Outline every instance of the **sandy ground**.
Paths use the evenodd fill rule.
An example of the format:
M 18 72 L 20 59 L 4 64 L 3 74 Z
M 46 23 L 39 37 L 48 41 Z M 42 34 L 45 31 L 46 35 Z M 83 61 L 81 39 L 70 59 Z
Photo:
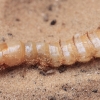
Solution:
M 49 42 L 56 41 L 59 39 L 67 39 L 71 38 L 74 34 L 79 33 L 81 34 L 95 29 L 100 26 L 100 0 L 0 0 L 0 41 L 14 40 L 17 39 L 21 40 L 25 42 L 29 40 L 42 42 L 43 41 Z M 69 67 L 65 67 L 63 66 L 58 69 L 52 71 L 55 71 L 50 75 L 46 74 L 43 72 L 37 69 L 32 66 L 27 68 L 26 64 L 17 68 L 5 70 L 6 71 L 1 72 L 0 77 L 0 100 L 100 100 L 100 59 L 93 59 L 93 60 L 89 62 L 84 64 L 82 63 L 78 63 L 73 65 Z

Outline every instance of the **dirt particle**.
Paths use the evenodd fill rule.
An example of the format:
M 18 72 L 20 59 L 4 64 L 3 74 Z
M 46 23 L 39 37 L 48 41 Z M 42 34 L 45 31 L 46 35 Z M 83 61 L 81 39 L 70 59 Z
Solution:
M 65 84 L 61 86 L 61 89 L 65 91 L 67 91 L 71 90 L 71 87 L 67 84 Z
M 99 27 L 96 29 L 100 29 L 100 25 Z
M 97 93 L 98 91 L 99 90 L 96 89 L 92 90 L 92 92 Z
M 13 36 L 13 34 L 12 33 L 8 33 L 8 36 Z
M 100 70 L 100 68 L 97 69 Z
M 52 20 L 50 24 L 51 25 L 55 25 L 57 21 L 56 20 Z
M 64 65 L 60 66 L 58 69 L 59 73 L 65 72 L 67 69 L 68 68 Z
M 55 70 L 49 70 L 45 73 L 48 75 L 51 75 L 55 73 Z
M 51 11 L 53 10 L 53 5 L 51 3 L 48 7 L 48 10 Z
M 66 85 L 63 85 L 62 88 L 64 91 L 67 91 L 67 89 Z
M 34 97 L 36 95 L 33 94 L 32 96 Z
M 61 100 L 69 100 L 66 96 L 64 97 L 62 97 Z
M 84 73 L 88 72 L 86 70 L 82 69 L 81 68 L 80 72 Z
M 49 95 L 48 100 L 56 100 L 56 97 L 52 96 L 50 96 Z
M 17 19 L 15 20 L 19 22 L 21 20 L 19 18 L 15 18 Z
M 38 66 L 36 65 L 30 65 L 29 64 L 28 69 L 38 69 Z
M 46 76 L 46 72 L 45 71 L 41 71 L 38 73 L 44 76 Z
M 46 22 L 49 20 L 47 16 L 45 16 L 44 19 L 45 23 Z
M 46 92 L 46 89 L 43 90 Z
M 62 26 L 65 26 L 67 24 L 63 23 L 62 22 Z
M 11 78 L 14 78 L 13 74 L 12 76 L 11 74 Z
M 46 76 L 47 75 L 51 75 L 55 73 L 55 70 L 50 70 L 46 71 L 42 70 L 41 69 L 40 74 Z
M 46 23 L 49 19 L 49 18 L 48 14 L 43 14 L 43 19 Z
M 74 64 L 74 66 L 79 67 L 81 66 L 81 63 L 77 62 Z
M 54 37 L 54 35 L 48 35 L 48 37 Z
M 2 36 L 2 40 L 4 43 L 6 39 L 3 37 Z

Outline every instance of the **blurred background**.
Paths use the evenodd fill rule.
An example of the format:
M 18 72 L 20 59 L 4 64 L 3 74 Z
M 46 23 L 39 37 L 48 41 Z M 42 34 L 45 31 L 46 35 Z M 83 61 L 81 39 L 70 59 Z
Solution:
M 43 41 L 47 42 L 58 41 L 59 39 L 66 40 L 72 38 L 74 34 L 78 33 L 83 34 L 89 31 L 91 31 L 97 29 L 100 25 L 100 1 L 98 0 L 0 0 L 0 41 L 15 40 L 21 40 L 25 42 L 30 40 L 38 42 L 38 41 L 43 42 Z M 77 64 L 67 67 L 63 66 L 57 70 L 53 70 L 53 74 L 49 75 L 45 74 L 42 72 L 37 70 L 32 67 L 26 68 L 26 65 L 20 66 L 19 68 L 5 71 L 0 74 L 0 100 L 99 100 L 100 98 L 100 59 L 95 59 L 85 64 L 81 63 Z

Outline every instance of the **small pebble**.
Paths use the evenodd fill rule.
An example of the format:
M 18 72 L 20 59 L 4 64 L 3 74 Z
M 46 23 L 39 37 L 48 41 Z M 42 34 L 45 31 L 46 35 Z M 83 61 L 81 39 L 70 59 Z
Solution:
M 16 21 L 20 21 L 20 19 L 18 18 L 16 18 Z
M 5 38 L 3 37 L 2 36 L 2 41 L 5 42 Z
M 55 25 L 57 21 L 56 20 L 52 20 L 50 24 L 51 25 Z
M 92 92 L 97 93 L 98 91 L 99 90 L 96 89 L 92 90 Z
M 13 36 L 13 34 L 12 33 L 8 33 L 8 36 Z
M 59 73 L 61 73 L 67 70 L 67 67 L 63 65 L 58 68 Z
M 53 10 L 53 5 L 51 3 L 48 7 L 48 10 L 51 11 Z
M 43 19 L 46 23 L 49 19 L 49 18 L 47 14 L 46 13 L 43 17 Z

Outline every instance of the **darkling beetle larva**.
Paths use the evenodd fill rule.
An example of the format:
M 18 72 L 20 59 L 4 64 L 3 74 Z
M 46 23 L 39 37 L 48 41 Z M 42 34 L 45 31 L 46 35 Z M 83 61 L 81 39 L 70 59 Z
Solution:
M 78 61 L 79 62 L 87 62 L 93 58 L 94 57 L 100 57 L 100 29 L 97 29 L 97 30 L 91 33 L 88 33 L 81 35 L 76 34 L 73 38 L 66 41 L 61 41 L 58 43 L 54 43 L 50 44 L 43 42 L 45 43 L 41 43 L 27 42 L 25 45 L 23 42 L 19 41 L 15 41 L 11 42 L 3 43 L 0 44 L 0 65 L 5 65 L 9 67 L 7 68 L 18 65 L 25 62 L 33 65 L 38 64 L 44 68 L 51 67 L 59 67 L 61 65 L 69 65 L 73 64 Z

